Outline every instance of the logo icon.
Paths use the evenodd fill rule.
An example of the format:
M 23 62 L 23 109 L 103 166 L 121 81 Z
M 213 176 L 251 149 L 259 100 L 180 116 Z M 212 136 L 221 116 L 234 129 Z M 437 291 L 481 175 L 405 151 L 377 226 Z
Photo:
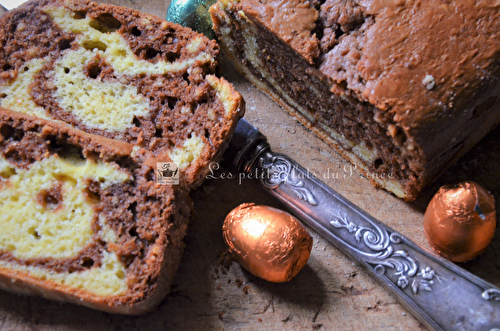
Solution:
M 157 183 L 162 184 L 175 185 L 179 185 L 179 168 L 175 163 L 171 162 L 157 162 Z

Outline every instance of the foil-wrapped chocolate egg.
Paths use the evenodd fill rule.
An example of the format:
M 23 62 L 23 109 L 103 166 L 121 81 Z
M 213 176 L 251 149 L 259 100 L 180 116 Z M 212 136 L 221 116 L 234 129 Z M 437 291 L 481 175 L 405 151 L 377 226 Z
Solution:
M 217 1 L 215 0 L 172 0 L 167 11 L 166 20 L 175 23 L 188 27 L 200 33 L 202 33 L 211 39 L 215 39 L 215 34 L 212 28 L 212 20 L 209 11 L 209 7 Z
M 272 282 L 285 282 L 294 278 L 307 262 L 312 248 L 312 239 L 305 228 L 298 220 L 288 213 L 271 207 L 247 203 L 234 208 L 227 216 L 223 225 L 223 236 L 233 258 L 252 274 L 256 276 Z
M 474 182 L 464 182 L 457 185 L 442 187 L 432 199 L 427 208 L 424 217 L 424 230 L 426 238 L 433 250 L 442 256 L 454 262 L 466 262 L 483 253 L 493 238 L 496 227 L 496 216 L 494 200 L 493 196 L 478 184 Z

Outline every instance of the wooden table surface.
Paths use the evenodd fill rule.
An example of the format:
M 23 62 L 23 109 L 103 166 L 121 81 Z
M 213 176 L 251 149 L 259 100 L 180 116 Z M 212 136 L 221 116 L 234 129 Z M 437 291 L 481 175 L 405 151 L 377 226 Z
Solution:
M 251 180 L 229 180 L 220 178 L 207 180 L 203 186 L 192 192 L 195 208 L 186 241 L 186 250 L 171 293 L 155 312 L 137 317 L 112 315 L 69 304 L 63 304 L 34 297 L 21 296 L 0 291 L 0 330 L 281 330 L 426 330 L 421 324 L 358 266 L 311 230 L 314 241 L 313 249 L 308 263 L 295 279 L 287 283 L 277 284 L 266 282 L 251 275 L 234 262 L 227 261 L 221 231 L 222 221 L 231 209 L 244 202 L 251 202 L 284 208 Z M 415 202 L 407 203 L 383 191 L 375 189 L 354 169 L 331 148 L 298 123 L 241 77 L 221 58 L 220 73 L 233 83 L 247 101 L 246 118 L 266 135 L 274 151 L 287 154 L 321 178 L 330 186 L 366 211 L 417 243 L 428 248 L 423 231 L 423 214 L 430 199 L 440 186 L 463 180 L 475 180 L 487 188 L 500 201 L 500 130 L 493 131 L 480 144 L 449 170 Z M 462 266 L 473 273 L 500 287 L 500 234 L 498 230 L 486 254 Z M 116 0 L 106 2 L 131 7 L 164 18 L 170 1 Z

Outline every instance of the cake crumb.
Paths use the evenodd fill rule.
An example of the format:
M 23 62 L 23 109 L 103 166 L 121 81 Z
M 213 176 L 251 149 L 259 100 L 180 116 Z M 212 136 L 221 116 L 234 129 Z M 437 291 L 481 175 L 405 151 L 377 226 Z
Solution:
M 435 80 L 433 76 L 427 74 L 422 81 L 422 82 L 428 90 L 430 90 L 434 88 L 435 84 Z

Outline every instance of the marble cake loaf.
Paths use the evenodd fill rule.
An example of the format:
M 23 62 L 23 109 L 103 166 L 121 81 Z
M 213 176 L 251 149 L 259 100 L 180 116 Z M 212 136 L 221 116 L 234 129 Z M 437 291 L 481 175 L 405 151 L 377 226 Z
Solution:
M 422 190 L 500 122 L 500 12 L 497 4 L 490 1 L 469 2 L 464 0 L 436 1 L 285 0 L 219 0 L 210 10 L 215 29 L 222 49 L 227 52 L 239 71 L 309 128 L 353 162 L 375 184 L 407 200 L 415 199 Z
M 244 114 L 244 104 L 241 97 L 228 82 L 214 75 L 219 50 L 217 43 L 189 29 L 131 9 L 85 1 L 34 0 L 6 13 L 0 21 L 0 106 L 42 118 L 65 122 L 81 130 L 108 138 L 121 140 L 152 151 L 156 157 L 166 153 L 180 168 L 190 187 L 199 185 L 208 171 L 209 163 L 219 158 L 239 119 Z
M 155 162 L 145 149 L 138 150 L 128 143 L 85 133 L 63 123 L 45 120 L 0 108 L 0 223 L 2 227 L 0 234 L 0 288 L 20 293 L 41 295 L 47 298 L 71 302 L 112 313 L 141 314 L 153 309 L 168 293 L 181 258 L 184 246 L 183 242 L 192 205 L 185 185 L 164 185 L 155 183 Z

